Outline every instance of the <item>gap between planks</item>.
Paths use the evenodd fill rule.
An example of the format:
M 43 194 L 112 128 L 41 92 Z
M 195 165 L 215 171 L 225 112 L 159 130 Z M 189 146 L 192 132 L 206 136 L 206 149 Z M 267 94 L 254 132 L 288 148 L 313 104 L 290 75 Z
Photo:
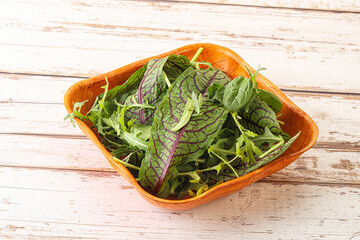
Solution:
M 333 149 L 340 150 L 344 152 L 360 152 L 360 145 L 353 142 L 344 142 L 344 141 L 337 143 L 338 142 L 317 141 L 317 143 L 312 147 L 314 148 L 327 149 Z M 71 139 L 88 139 L 85 135 L 71 134 L 53 134 L 33 133 L 11 132 L 0 132 L 0 135 L 8 135 L 13 136 L 11 135 L 20 136 L 41 137 L 48 138 L 52 138 Z
M 40 166 L 36 166 L 14 165 L 0 165 L 0 168 L 7 168 L 35 170 L 54 171 L 78 172 L 83 172 L 98 173 L 104 176 L 111 176 L 115 175 L 121 177 L 115 170 L 111 169 L 95 169 L 79 168 L 71 167 L 73 168 L 65 167 L 58 167 Z M 314 181 L 294 180 L 296 181 L 288 180 L 282 180 L 270 179 L 265 178 L 257 181 L 258 182 L 278 184 L 304 185 L 303 184 L 307 185 L 330 186 L 338 186 L 340 187 L 345 186 L 349 186 L 353 187 L 360 188 L 360 182 L 339 182 L 325 181 Z M 5 186 L 0 186 L 0 188 L 7 187 Z M 128 188 L 134 188 L 132 185 Z
M 247 4 L 242 3 L 238 3 L 235 1 L 227 1 L 229 2 L 223 1 L 203 1 L 181 0 L 155 0 L 157 1 L 151 0 L 137 0 L 135 1 L 142 2 L 153 2 L 154 4 L 158 2 L 167 3 L 178 3 L 185 4 L 183 3 L 192 4 L 207 5 L 222 6 L 247 7 L 251 8 L 266 9 L 278 9 L 285 10 L 311 12 L 326 12 L 342 14 L 343 13 L 360 14 L 360 12 L 358 11 L 347 10 L 331 9 L 312 8 L 304 7 L 296 7 L 284 6 L 266 5 L 268 6 L 263 5 Z
M 294 89 L 292 88 L 280 88 L 281 91 L 286 92 L 293 93 L 297 93 L 322 94 L 341 95 L 345 95 L 350 96 L 348 95 L 360 96 L 360 92 L 343 92 L 339 91 L 313 90 L 309 90 L 305 88 Z M 35 73 L 23 72 L 8 72 L 0 71 L 0 76 L 1 74 L 8 75 L 12 75 L 33 76 L 46 77 L 65 78 L 76 79 L 80 79 L 79 81 L 91 78 L 90 76 L 82 76 L 70 75 L 48 74 Z M 9 103 L 7 102 L 16 103 L 22 103 L 37 104 L 37 102 L 18 102 L 10 100 L 8 101 L 0 101 L 0 103 Z M 40 103 L 43 104 L 48 104 L 44 102 L 43 102 Z M 55 103 L 48 103 L 50 104 L 57 104 Z M 64 104 L 62 103 L 57 103 L 60 104 Z

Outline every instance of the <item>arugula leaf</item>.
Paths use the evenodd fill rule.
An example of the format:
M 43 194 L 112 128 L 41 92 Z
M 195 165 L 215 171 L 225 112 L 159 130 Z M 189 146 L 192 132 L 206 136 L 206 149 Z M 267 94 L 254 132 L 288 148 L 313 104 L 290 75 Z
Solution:
M 240 165 L 234 167 L 238 175 L 241 176 L 245 175 L 276 159 L 277 158 L 286 151 L 289 147 L 297 138 L 300 134 L 300 132 L 299 132 L 287 142 L 281 146 L 279 147 L 271 153 L 262 158 L 257 158 L 255 163 L 250 163 L 250 165 L 246 167 L 246 164 L 238 164 Z M 216 174 L 213 172 L 205 172 L 206 177 L 208 177 L 210 182 L 215 183 L 219 181 L 228 181 L 236 178 L 236 176 L 232 171 L 228 169 L 223 169 L 225 170 L 219 173 L 220 174 Z
M 266 125 L 265 128 L 263 135 L 258 135 L 251 140 L 255 143 L 257 147 L 261 147 L 264 143 L 268 143 L 270 146 L 270 147 L 276 143 L 279 142 L 283 141 L 283 139 L 279 134 L 278 136 L 273 134 L 269 129 Z
M 78 102 L 74 103 L 73 112 L 66 115 L 64 119 L 65 122 L 69 118 L 72 124 L 74 128 L 75 126 L 75 121 L 74 117 L 77 117 L 82 120 L 86 120 L 87 118 L 86 116 L 82 115 L 80 111 L 81 111 L 81 107 L 88 101 L 86 100 L 82 102 Z
M 191 98 L 192 91 L 196 94 L 205 94 L 208 87 L 214 82 L 221 83 L 225 83 L 229 82 L 228 77 L 220 70 L 196 70 L 192 68 L 188 68 L 172 85 L 158 107 L 155 116 L 148 149 L 142 163 L 139 174 L 140 182 L 143 187 L 150 187 L 156 195 L 164 198 L 168 196 L 170 189 L 170 185 L 169 181 L 177 176 L 177 172 L 176 165 L 180 164 L 187 159 L 195 159 L 201 156 L 206 150 L 218 134 L 227 116 L 227 110 L 207 100 L 205 100 L 201 108 L 202 115 L 193 116 L 185 126 L 178 132 L 174 132 L 170 130 L 176 125 L 180 118 L 185 107 L 188 98 Z

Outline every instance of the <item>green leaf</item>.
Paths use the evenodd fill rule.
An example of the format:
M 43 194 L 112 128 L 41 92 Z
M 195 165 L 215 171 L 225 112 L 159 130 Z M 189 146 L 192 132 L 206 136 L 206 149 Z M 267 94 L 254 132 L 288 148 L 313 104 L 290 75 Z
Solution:
M 194 110 L 194 106 L 193 101 L 189 98 L 188 98 L 182 114 L 180 119 L 174 127 L 169 130 L 176 132 L 178 131 L 186 125 L 189 121 L 191 117 Z
M 251 130 L 257 134 L 263 134 L 266 126 L 268 127 L 273 134 L 280 134 L 286 141 L 290 138 L 288 134 L 282 131 L 278 122 L 276 116 L 275 112 L 264 102 L 256 98 L 255 98 L 249 108 L 249 111 L 247 112 L 243 109 L 238 112 L 241 117 L 240 123 L 247 129 Z
M 136 92 L 135 93 L 135 102 L 133 98 L 126 102 L 127 105 L 131 105 L 136 103 L 141 104 L 147 103 L 147 104 L 156 108 L 161 101 L 163 97 L 166 93 L 166 89 L 168 88 L 168 83 L 166 82 L 165 75 L 171 83 L 186 69 L 192 66 L 186 57 L 181 55 L 177 56 L 173 54 L 161 59 L 151 59 L 147 64 L 147 68 Z M 155 109 L 143 108 L 135 111 L 133 110 L 128 111 L 127 115 L 126 115 L 128 119 L 137 119 L 142 124 L 151 124 L 153 120 Z
M 271 132 L 267 126 L 265 126 L 265 129 L 263 134 L 262 135 L 258 135 L 251 140 L 256 144 L 256 146 L 260 147 L 261 146 L 265 143 L 267 143 L 271 146 L 278 142 L 284 141 L 283 140 L 283 138 L 279 135 L 275 135 Z
M 170 130 L 180 120 L 188 98 L 191 98 L 192 92 L 196 94 L 205 94 L 207 89 L 213 82 L 222 83 L 226 83 L 230 80 L 221 70 L 195 70 L 189 67 L 172 85 L 157 108 L 151 134 L 149 146 L 139 172 L 140 182 L 143 187 L 150 187 L 158 197 L 165 197 L 169 194 L 170 188 L 169 181 L 177 176 L 177 172 L 176 165 L 180 164 L 187 159 L 195 159 L 201 156 L 207 149 L 218 134 L 227 116 L 227 110 L 205 99 L 201 108 L 202 114 L 192 117 L 186 125 L 178 132 L 174 132 Z
M 144 65 L 144 66 L 139 69 L 129 77 L 129 78 L 124 84 L 120 85 L 117 86 L 108 91 L 108 92 L 105 99 L 108 101 L 115 99 L 117 99 L 117 102 L 122 103 L 126 100 L 127 96 L 130 95 L 137 90 L 147 68 L 147 64 Z M 103 94 L 102 94 L 99 96 L 100 100 L 103 96 Z
M 75 126 L 75 121 L 74 117 L 77 117 L 82 120 L 88 120 L 86 116 L 85 116 L 80 113 L 81 109 L 81 107 L 88 101 L 86 100 L 82 102 L 78 102 L 74 103 L 73 112 L 65 116 L 64 121 L 65 121 L 69 118 L 72 124 L 74 128 Z
M 261 89 L 259 89 L 259 91 L 257 95 L 258 96 L 260 100 L 264 101 L 275 113 L 279 113 L 281 110 L 283 106 L 283 105 L 280 99 L 274 94 L 268 91 Z
M 297 138 L 300 134 L 300 132 L 293 137 L 289 140 L 289 141 L 282 145 L 272 152 L 264 157 L 260 158 L 257 158 L 255 163 L 250 163 L 247 167 L 247 165 L 243 163 L 238 165 L 234 167 L 238 175 L 241 176 L 245 175 L 278 158 L 278 157 L 286 151 L 289 147 Z M 215 183 L 219 182 L 220 181 L 228 181 L 233 179 L 237 177 L 236 176 L 230 169 L 224 169 L 223 171 L 218 174 L 216 174 L 212 172 L 205 172 L 204 174 L 209 178 L 210 182 Z
M 203 103 L 203 95 L 201 94 L 199 94 L 198 98 L 195 93 L 193 91 L 192 94 L 191 98 L 193 102 L 194 108 L 195 112 L 196 110 L 196 115 L 199 115 L 200 114 L 200 110 Z
M 208 88 L 207 92 L 208 98 L 213 101 L 218 101 L 216 102 L 222 103 L 223 101 L 224 92 L 225 88 L 222 84 L 214 83 Z
M 239 110 L 249 101 L 253 94 L 253 83 L 249 78 L 245 78 L 241 76 L 241 77 L 236 78 L 230 82 L 230 83 L 225 86 L 223 97 L 223 103 L 226 109 L 230 111 L 237 111 Z

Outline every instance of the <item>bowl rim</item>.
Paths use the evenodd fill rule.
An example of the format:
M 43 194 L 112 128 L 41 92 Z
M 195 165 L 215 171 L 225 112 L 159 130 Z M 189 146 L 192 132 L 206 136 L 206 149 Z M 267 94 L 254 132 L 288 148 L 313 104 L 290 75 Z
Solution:
M 252 179 L 256 177 L 261 172 L 266 168 L 270 168 L 285 159 L 298 156 L 311 148 L 317 141 L 319 130 L 312 118 L 296 105 L 274 84 L 260 73 L 259 72 L 256 78 L 266 85 L 271 87 L 271 90 L 276 91 L 276 95 L 284 102 L 284 99 L 291 111 L 300 111 L 304 118 L 310 123 L 313 128 L 312 136 L 305 136 L 310 139 L 309 143 L 296 152 L 286 155 L 282 155 L 274 160 L 247 174 L 240 177 L 222 183 L 206 191 L 199 196 L 183 199 L 165 199 L 157 197 L 144 190 L 127 168 L 120 163 L 114 161 L 110 153 L 101 143 L 94 132 L 82 121 L 78 118 L 74 118 L 76 123 L 84 133 L 102 152 L 115 170 L 117 167 L 127 174 L 127 179 L 137 190 L 144 197 L 146 197 L 154 202 L 159 202 L 167 204 L 185 205 L 197 202 L 201 199 L 213 199 L 211 196 L 220 189 L 230 185 L 236 184 L 248 179 L 252 183 Z M 198 48 L 202 47 L 205 49 L 210 47 L 219 49 L 227 53 L 238 62 L 241 62 L 247 65 L 252 72 L 255 70 L 248 64 L 236 53 L 231 49 L 218 45 L 210 43 L 196 43 L 187 45 L 171 50 L 167 52 L 150 57 L 128 64 L 115 70 L 82 80 L 72 85 L 66 92 L 64 98 L 64 104 L 68 113 L 72 113 L 73 109 L 73 104 L 72 100 L 73 92 L 77 89 L 86 86 L 103 81 L 105 83 L 105 77 L 119 75 L 119 72 L 133 69 L 135 71 L 134 66 L 142 66 L 151 59 L 156 58 L 162 58 L 173 53 L 179 55 L 190 48 Z M 86 133 L 83 129 L 87 129 Z

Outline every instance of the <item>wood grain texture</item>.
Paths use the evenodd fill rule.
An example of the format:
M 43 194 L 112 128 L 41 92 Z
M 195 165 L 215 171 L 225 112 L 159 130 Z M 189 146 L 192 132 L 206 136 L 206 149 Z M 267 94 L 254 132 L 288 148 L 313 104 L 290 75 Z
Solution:
M 0 71 L 83 76 L 94 76 L 100 73 L 106 72 L 137 60 L 164 52 L 183 45 L 196 42 L 212 42 L 228 47 L 238 53 L 252 66 L 262 65 L 268 68 L 267 78 L 277 82 L 278 86 L 295 89 L 316 89 L 360 93 L 360 84 L 353 76 L 359 75 L 360 55 L 360 33 L 359 28 L 360 14 L 348 13 L 293 11 L 287 9 L 259 8 L 218 4 L 215 9 L 212 4 L 190 4 L 182 2 L 127 1 L 110 1 L 105 4 L 94 1 L 87 1 L 85 5 L 80 2 L 67 1 L 37 2 L 7 1 L 1 3 L 0 14 L 0 42 L 0 50 L 6 57 L 0 63 Z M 102 12 L 101 17 L 93 16 L 93 12 Z M 15 14 L 5 9 L 17 9 Z M 341 71 L 332 71 L 332 69 L 341 69 Z
M 353 227 L 360 225 L 359 204 L 360 191 L 359 186 L 296 184 L 258 182 L 241 191 L 192 210 L 181 212 L 162 210 L 147 203 L 123 180 L 112 173 L 74 172 L 1 168 L 0 207 L 0 237 L 16 238 L 36 237 L 45 239 L 52 238 L 118 239 L 123 237 L 129 239 L 167 239 L 175 234 L 181 239 L 236 239 L 245 239 L 245 236 L 260 239 L 278 238 L 283 239 L 349 239 L 358 236 L 359 229 Z
M 0 166 L 9 166 L 39 169 L 39 168 L 77 171 L 115 172 L 97 148 L 88 140 L 84 137 L 80 138 L 66 138 L 63 136 L 56 137 L 39 135 L 0 135 L 0 140 L 3 144 L 0 147 L 0 151 L 2 154 L 0 161 Z M 348 148 L 342 144 L 335 145 L 324 148 L 320 145 L 326 145 L 322 142 L 318 142 L 312 149 L 292 164 L 278 172 L 266 178 L 266 180 L 273 181 L 324 183 L 360 184 L 360 148 Z M 47 144 L 43 144 L 45 140 Z M 13 152 L 17 152 L 16 156 Z
M 360 84 L 358 80 L 360 61 L 360 27 L 359 1 L 347 0 L 333 1 L 243 0 L 191 0 L 157 1 L 149 0 L 127 1 L 58 1 L 34 1 L 0 1 L 0 120 L 0 239 L 167 239 L 171 238 L 192 239 L 360 239 L 359 152 L 359 102 Z M 79 80 L 120 67 L 134 61 L 194 42 L 211 42 L 226 46 L 234 50 L 253 66 L 260 64 L 268 68 L 263 74 L 278 86 L 287 89 L 286 95 L 315 119 L 320 129 L 319 141 L 313 148 L 288 167 L 234 194 L 189 211 L 177 212 L 161 210 L 145 202 L 128 183 L 112 170 L 104 158 L 79 130 L 62 121 L 65 113 L 62 103 L 65 90 Z
M 360 2 L 351 0 L 331 1 L 332 0 L 312 1 L 302 0 L 298 1 L 284 0 L 252 0 L 248 1 L 240 0 L 173 0 L 169 0 L 174 2 L 203 3 L 208 4 L 210 3 L 215 5 L 226 4 L 233 6 L 246 6 L 264 8 L 284 8 L 303 11 L 323 11 L 346 12 L 360 12 Z
M 5 133 L 48 134 L 71 135 L 83 135 L 78 128 L 73 128 L 69 122 L 62 121 L 66 113 L 62 103 L 64 94 L 69 87 L 80 79 L 67 78 L 61 77 L 29 76 L 9 74 L 0 74 L 0 132 Z M 359 147 L 360 135 L 360 118 L 359 114 L 360 104 L 360 95 L 355 95 L 324 93 L 284 91 L 284 93 L 296 104 L 314 119 L 319 126 L 320 132 L 319 141 L 327 143 L 332 143 L 341 144 L 345 142 L 349 143 L 344 148 Z M 32 93 L 28 93 L 28 89 L 36 83 Z M 31 127 L 26 123 L 31 120 Z

